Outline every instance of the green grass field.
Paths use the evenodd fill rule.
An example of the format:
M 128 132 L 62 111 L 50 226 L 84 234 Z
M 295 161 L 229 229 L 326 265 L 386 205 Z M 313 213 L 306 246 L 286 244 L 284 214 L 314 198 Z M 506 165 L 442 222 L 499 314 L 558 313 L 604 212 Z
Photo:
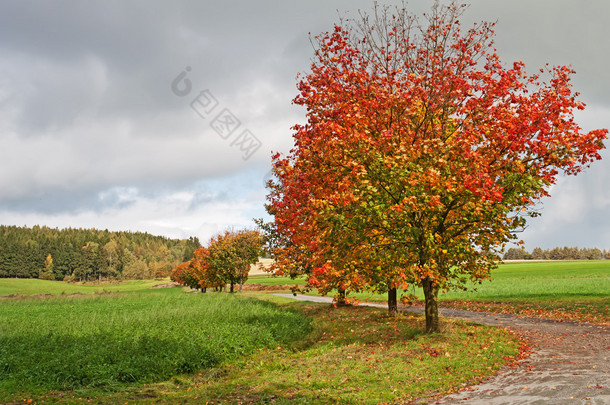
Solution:
M 77 283 L 69 283 L 53 281 L 33 279 L 0 278 L 0 297 L 4 296 L 15 295 L 30 296 L 44 294 L 58 295 L 65 294 L 88 294 L 110 292 L 121 292 L 138 291 L 149 288 L 155 285 L 164 283 L 166 281 L 150 280 L 132 280 L 119 283 L 112 283 L 108 282 L 83 284 Z
M 370 403 L 406 401 L 449 393 L 481 379 L 518 357 L 523 349 L 518 339 L 504 330 L 444 319 L 442 334 L 423 335 L 423 317 L 406 313 L 390 319 L 383 309 L 360 307 L 333 308 L 327 305 L 295 302 L 258 291 L 240 294 L 208 293 L 188 293 L 182 288 L 150 289 L 160 281 L 144 281 L 97 285 L 83 285 L 35 280 L 0 279 L 0 330 L 0 403 L 79 403 L 87 401 L 97 403 Z M 608 323 L 610 261 L 580 262 L 528 262 L 504 264 L 494 271 L 492 281 L 485 281 L 474 291 L 443 294 L 442 306 Z M 260 284 L 291 285 L 293 280 L 254 275 L 248 282 Z M 385 301 L 385 295 L 361 294 L 358 299 Z
M 556 319 L 582 320 L 605 323 L 610 321 L 609 307 L 610 303 L 610 260 L 604 261 L 567 261 L 515 262 L 502 264 L 492 272 L 492 278 L 481 283 L 470 283 L 468 291 L 451 291 L 440 294 L 441 306 L 496 312 L 510 312 L 526 315 L 546 317 Z M 250 278 L 249 282 L 253 283 L 283 285 L 294 284 L 295 280 L 284 278 L 274 278 L 264 275 Z M 351 295 L 361 301 L 386 301 L 385 294 L 357 293 Z M 418 299 L 423 300 L 423 291 L 419 288 L 414 288 L 402 293 L 414 294 Z M 305 279 L 297 279 L 296 283 L 303 284 Z
M 392 402 L 449 393 L 483 378 L 520 355 L 522 348 L 519 339 L 503 330 L 463 322 L 446 320 L 442 334 L 422 334 L 424 319 L 418 315 L 401 315 L 390 319 L 382 309 L 361 307 L 334 308 L 326 304 L 302 303 L 265 294 L 188 293 L 182 288 L 150 289 L 151 283 L 128 283 L 116 286 L 129 292 L 109 292 L 70 296 L 65 283 L 48 284 L 33 280 L 0 280 L 4 294 L 36 293 L 34 297 L 0 298 L 0 403 L 190 403 L 367 403 Z M 53 292 L 59 295 L 40 296 Z
M 555 299 L 564 299 L 572 297 L 607 297 L 610 290 L 610 260 L 605 261 L 558 261 L 506 263 L 493 270 L 491 280 L 485 280 L 481 284 L 473 283 L 468 285 L 469 291 L 450 291 L 440 297 L 443 299 L 474 299 L 491 300 L 532 299 L 536 300 Z M 268 275 L 251 276 L 248 282 L 269 285 L 275 285 L 304 284 L 304 279 L 291 280 L 283 277 L 272 277 Z M 423 293 L 415 289 L 415 294 L 423 299 Z M 370 294 L 366 294 L 361 297 L 367 296 L 374 297 Z
M 449 299 L 514 300 L 551 300 L 577 298 L 599 298 L 608 297 L 610 290 L 610 260 L 608 261 L 571 261 L 506 263 L 493 271 L 491 281 L 484 281 L 479 285 L 470 285 L 477 290 L 468 292 L 456 291 L 444 294 L 444 298 Z
M 276 347 L 304 337 L 311 329 L 308 319 L 298 312 L 284 310 L 270 303 L 238 295 L 185 293 L 180 289 L 160 289 L 130 293 L 24 299 L 4 299 L 0 305 L 0 392 L 13 392 L 21 390 L 55 390 L 78 389 L 85 387 L 111 387 L 120 383 L 149 382 L 165 380 L 177 375 L 211 367 L 250 354 L 258 349 Z

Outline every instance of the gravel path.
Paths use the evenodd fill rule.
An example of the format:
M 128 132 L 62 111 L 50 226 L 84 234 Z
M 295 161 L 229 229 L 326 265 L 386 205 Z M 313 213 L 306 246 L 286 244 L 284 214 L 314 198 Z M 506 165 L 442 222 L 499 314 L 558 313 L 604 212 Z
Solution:
M 554 404 L 565 405 L 578 404 L 605 405 L 610 404 L 610 327 L 583 323 L 561 322 L 530 318 L 522 318 L 512 315 L 483 313 L 441 308 L 439 313 L 443 316 L 464 319 L 483 324 L 508 328 L 528 340 L 532 350 L 531 356 L 521 362 L 519 367 L 506 369 L 486 382 L 456 394 L 431 402 L 438 404 L 466 404 L 483 405 L 506 404 L 516 405 L 523 404 Z M 332 302 L 331 297 L 325 297 L 284 294 L 275 294 L 294 299 L 319 302 Z M 423 307 L 408 307 L 408 311 L 423 313 Z M 362 305 L 385 307 L 387 305 L 362 303 Z

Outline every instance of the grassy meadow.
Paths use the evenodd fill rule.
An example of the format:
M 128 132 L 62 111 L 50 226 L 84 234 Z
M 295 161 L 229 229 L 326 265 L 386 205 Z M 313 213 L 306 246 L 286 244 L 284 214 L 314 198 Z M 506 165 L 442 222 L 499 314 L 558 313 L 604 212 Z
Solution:
M 123 383 L 146 383 L 166 380 L 178 375 L 209 368 L 254 352 L 258 349 L 276 347 L 307 335 L 311 328 L 309 319 L 296 311 L 287 311 L 267 302 L 243 296 L 223 294 L 188 294 L 179 289 L 161 289 L 130 293 L 116 293 L 22 299 L 3 299 L 0 305 L 0 393 L 27 391 L 74 390 L 96 387 L 110 390 Z
M 520 262 L 503 264 L 492 273 L 492 280 L 475 286 L 476 290 L 469 292 L 460 291 L 447 293 L 443 297 L 443 305 L 447 307 L 491 312 L 514 313 L 521 315 L 546 318 L 558 320 L 585 321 L 606 324 L 610 323 L 610 260 L 604 261 L 570 261 Z
M 187 292 L 184 288 L 151 289 L 164 281 L 137 281 L 81 285 L 39 280 L 0 279 L 0 403 L 226 403 L 348 403 L 390 403 L 442 396 L 484 379 L 522 356 L 526 348 L 520 340 L 508 331 L 444 318 L 442 334 L 423 334 L 424 317 L 404 312 L 391 319 L 383 309 L 358 306 L 334 308 L 330 305 L 298 302 L 254 290 L 239 294 Z M 443 293 L 440 306 L 607 323 L 610 285 L 610 261 L 510 262 L 493 271 L 492 280 L 471 286 L 476 290 Z M 294 281 L 262 274 L 250 277 L 250 284 L 289 285 Z M 360 300 L 385 301 L 385 295 L 358 294 Z
M 441 306 L 495 312 L 515 313 L 530 316 L 538 316 L 556 319 L 579 320 L 602 323 L 610 323 L 610 314 L 608 310 L 610 303 L 610 260 L 603 261 L 529 261 L 504 263 L 492 272 L 492 278 L 478 283 L 469 283 L 467 291 L 449 291 L 440 295 Z M 252 277 L 249 282 L 253 283 L 281 285 L 295 282 L 286 278 L 275 278 L 265 275 Z M 358 293 L 352 295 L 362 301 L 383 301 L 387 298 L 384 294 Z M 415 295 L 419 300 L 423 300 L 422 289 L 416 288 L 402 292 Z M 295 281 L 299 284 L 305 283 L 303 279 Z
M 139 291 L 163 283 L 157 280 L 132 280 L 121 282 L 104 282 L 98 283 L 94 282 L 88 283 L 71 283 L 34 279 L 6 278 L 0 279 L 0 297 L 12 295 L 28 296 L 39 295 L 86 294 L 92 294 L 110 292 L 120 292 Z
M 132 282 L 116 285 L 116 289 L 76 291 L 69 288 L 94 287 L 36 280 L 0 279 L 0 288 L 5 297 L 0 299 L 0 403 L 267 403 L 368 403 L 393 402 L 447 394 L 484 378 L 521 356 L 523 346 L 519 339 L 506 331 L 465 322 L 446 320 L 443 333 L 428 335 L 422 333 L 424 321 L 420 315 L 403 314 L 391 319 L 383 309 L 360 307 L 334 308 L 326 304 L 303 303 L 255 292 L 239 294 L 186 292 L 183 288 L 151 289 L 156 282 Z
M 469 286 L 476 289 L 475 291 L 453 291 L 443 295 L 443 299 L 469 299 L 474 298 L 482 300 L 520 300 L 524 301 L 567 300 L 574 298 L 602 298 L 607 297 L 610 290 L 610 260 L 606 261 L 573 261 L 515 262 L 503 264 L 493 271 L 491 280 Z

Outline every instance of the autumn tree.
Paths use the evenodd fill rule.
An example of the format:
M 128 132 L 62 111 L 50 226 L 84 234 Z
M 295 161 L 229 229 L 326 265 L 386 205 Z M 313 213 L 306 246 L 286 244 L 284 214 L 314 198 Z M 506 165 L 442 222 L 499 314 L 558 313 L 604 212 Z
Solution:
M 208 263 L 215 272 L 218 278 L 230 285 L 230 292 L 234 292 L 234 285 L 239 284 L 241 290 L 243 284 L 247 279 L 250 266 L 258 261 L 258 258 L 261 253 L 262 238 L 259 232 L 254 230 L 248 230 L 232 231 L 228 230 L 221 234 L 215 236 L 211 241 L 208 248 L 209 255 L 207 259 Z
M 204 293 L 209 288 L 220 289 L 225 287 L 226 285 L 225 281 L 221 278 L 219 273 L 210 265 L 210 254 L 208 249 L 201 247 L 194 251 L 193 256 L 189 263 L 189 268 L 192 273 L 192 275 L 197 281 L 197 288 L 200 288 Z
M 134 254 L 127 250 L 123 258 L 124 262 L 123 267 L 122 278 L 127 280 L 134 279 L 148 279 L 150 276 L 150 271 L 147 264 L 143 259 L 139 258 Z
M 193 270 L 190 266 L 190 261 L 182 263 L 178 265 L 171 271 L 170 276 L 171 280 L 180 284 L 191 288 L 196 289 L 200 288 L 199 283 L 200 280 L 195 276 Z
M 105 261 L 105 273 L 108 275 L 115 276 L 119 274 L 117 269 L 119 261 L 119 257 L 120 247 L 114 238 L 102 246 Z
M 53 261 L 51 254 L 48 254 L 44 262 L 43 269 L 39 274 L 39 279 L 50 280 L 55 280 L 54 268 Z
M 422 287 L 425 295 L 426 332 L 439 331 L 438 291 L 463 287 L 466 282 L 487 279 L 507 243 L 518 238 L 515 233 L 525 226 L 527 217 L 538 215 L 532 205 L 546 195 L 560 173 L 574 175 L 599 158 L 607 130 L 582 131 L 573 118 L 574 111 L 585 109 L 571 88 L 572 68 L 546 66 L 535 74 L 528 74 L 523 63 L 502 64 L 493 46 L 493 23 L 482 22 L 465 31 L 460 28 L 460 17 L 465 8 L 455 2 L 445 7 L 436 2 L 429 13 L 421 17 L 413 16 L 404 8 L 375 8 L 373 15 L 362 13 L 358 19 L 343 20 L 331 31 L 314 38 L 315 54 L 310 73 L 301 78 L 295 103 L 307 108 L 307 124 L 294 126 L 294 147 L 288 156 L 275 154 L 268 210 L 274 217 L 274 229 L 291 241 L 276 255 L 290 257 L 285 250 L 308 252 L 299 258 L 298 267 L 315 269 L 318 280 L 339 269 L 350 283 L 388 292 L 389 310 L 395 310 L 396 289 L 414 284 Z
M 254 220 L 261 232 L 262 248 L 264 254 L 273 258 L 273 263 L 265 270 L 277 276 L 287 277 L 293 279 L 299 278 L 303 276 L 307 276 L 307 281 L 306 285 L 296 284 L 291 289 L 294 294 L 308 292 L 313 288 L 317 289 L 321 295 L 326 294 L 337 286 L 327 279 L 319 280 L 313 277 L 313 269 L 308 261 L 311 253 L 304 244 L 295 244 L 296 236 L 290 235 L 285 229 L 283 233 L 279 231 L 276 222 L 267 222 L 261 218 Z M 273 216 L 274 209 L 272 205 L 266 204 L 266 210 Z M 279 186 L 270 181 L 267 186 L 273 187 L 277 190 Z
M 127 264 L 124 269 L 122 275 L 123 279 L 136 280 L 141 280 L 150 278 L 151 274 L 148 266 L 144 260 L 140 259 L 134 259 Z
M 170 273 L 170 280 L 189 287 L 193 289 L 201 289 L 202 292 L 206 292 L 207 288 L 221 288 L 226 285 L 217 275 L 214 269 L 212 269 L 209 263 L 209 252 L 206 248 L 200 247 L 195 250 L 191 259 L 176 266 Z

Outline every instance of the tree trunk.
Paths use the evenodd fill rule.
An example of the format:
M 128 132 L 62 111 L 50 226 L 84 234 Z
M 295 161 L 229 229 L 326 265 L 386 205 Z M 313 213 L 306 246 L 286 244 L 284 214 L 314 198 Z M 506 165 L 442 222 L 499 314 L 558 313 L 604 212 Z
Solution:
M 390 288 L 388 291 L 388 307 L 389 315 L 392 316 L 396 315 L 398 311 L 397 302 L 397 289 L 395 288 Z
M 426 333 L 437 332 L 439 331 L 438 297 L 439 288 L 433 281 L 426 277 L 422 282 L 425 298 L 425 309 L 426 327 L 425 329 Z
M 230 283 L 230 293 L 233 293 L 234 291 L 234 284 L 232 280 Z
M 346 298 L 346 290 L 339 287 L 336 299 L 336 305 L 339 306 L 343 306 L 347 305 Z

